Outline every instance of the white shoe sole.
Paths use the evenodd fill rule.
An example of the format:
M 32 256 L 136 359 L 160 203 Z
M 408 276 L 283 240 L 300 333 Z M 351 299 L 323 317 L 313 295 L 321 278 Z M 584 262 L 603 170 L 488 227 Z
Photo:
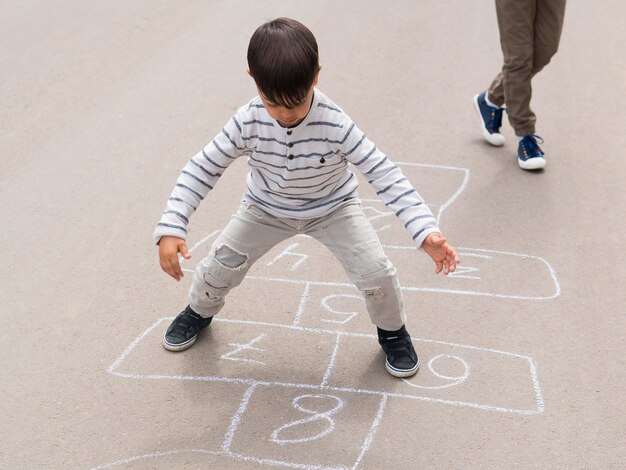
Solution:
M 192 346 L 196 340 L 197 339 L 197 335 L 195 335 L 195 336 L 188 340 L 187 342 L 179 344 L 174 344 L 168 343 L 164 336 L 163 341 L 163 343 L 162 343 L 165 349 L 172 351 L 181 351 L 186 349 Z
M 505 143 L 505 138 L 502 134 L 498 133 L 490 133 L 485 126 L 484 123 L 478 102 L 479 93 L 473 98 L 474 106 L 478 114 L 480 124 L 484 137 L 487 141 L 489 143 L 494 146 L 503 146 Z
M 385 365 L 387 370 L 391 375 L 396 377 L 405 378 L 410 377 L 416 374 L 419 368 L 419 359 L 418 362 L 414 368 L 409 370 L 402 370 L 396 369 L 393 367 L 386 361 Z
M 529 159 L 525 161 L 518 158 L 518 163 L 519 167 L 525 170 L 536 170 L 545 168 L 547 163 L 545 158 L 541 157 L 534 157 Z

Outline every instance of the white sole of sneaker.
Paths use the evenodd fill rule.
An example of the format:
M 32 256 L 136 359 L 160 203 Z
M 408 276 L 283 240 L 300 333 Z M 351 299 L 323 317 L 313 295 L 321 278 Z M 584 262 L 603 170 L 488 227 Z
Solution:
M 518 163 L 519 167 L 525 170 L 537 170 L 545 168 L 547 163 L 545 158 L 541 157 L 535 157 L 529 159 L 525 161 L 518 158 Z
M 397 377 L 404 378 L 410 377 L 416 374 L 419 368 L 419 360 L 418 362 L 414 368 L 409 370 L 401 370 L 397 369 L 392 366 L 386 361 L 386 368 L 389 373 L 393 376 Z
M 162 343 L 164 348 L 170 351 L 181 351 L 186 349 L 192 346 L 196 340 L 197 339 L 197 335 L 187 341 L 187 342 L 179 344 L 174 344 L 168 343 L 164 336 L 163 341 Z
M 503 146 L 505 143 L 505 138 L 502 134 L 498 133 L 491 134 L 486 128 L 484 124 L 483 120 L 478 103 L 478 93 L 473 100 L 474 106 L 477 112 L 479 119 L 480 126 L 482 130 L 484 137 L 487 141 L 489 143 L 494 146 Z

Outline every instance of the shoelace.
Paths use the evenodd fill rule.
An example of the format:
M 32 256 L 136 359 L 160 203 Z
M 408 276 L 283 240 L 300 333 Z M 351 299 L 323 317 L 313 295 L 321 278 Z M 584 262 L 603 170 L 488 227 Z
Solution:
M 492 108 L 491 113 L 489 125 L 488 124 L 489 129 L 488 130 L 492 132 L 497 132 L 500 128 L 502 124 L 502 120 L 503 112 L 506 108 Z
M 544 152 L 540 148 L 538 143 L 544 144 L 544 141 L 541 136 L 534 134 L 526 136 L 521 140 L 521 144 L 525 154 L 530 157 L 543 156 Z

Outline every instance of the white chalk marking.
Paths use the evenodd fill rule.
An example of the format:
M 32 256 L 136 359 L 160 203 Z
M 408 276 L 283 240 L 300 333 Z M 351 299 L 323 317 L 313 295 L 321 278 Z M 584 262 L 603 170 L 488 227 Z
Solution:
M 332 417 L 340 411 L 344 406 L 344 402 L 339 398 L 333 395 L 319 394 L 307 394 L 296 397 L 292 400 L 292 406 L 300 412 L 310 415 L 309 417 L 289 422 L 272 432 L 270 436 L 270 440 L 280 445 L 313 441 L 322 438 L 335 430 L 335 423 Z M 280 439 L 279 436 L 282 432 L 293 427 L 305 425 L 322 419 L 327 421 L 328 426 L 323 430 L 314 435 L 297 439 Z M 324 399 L 328 398 L 336 400 L 335 406 L 331 409 L 324 412 L 320 412 L 306 408 L 300 404 L 300 400 L 308 398 L 319 399 Z
M 254 363 L 265 365 L 263 362 L 251 359 L 243 358 L 231 357 L 238 353 L 245 350 L 262 351 L 266 350 L 253 347 L 251 345 L 263 339 L 266 335 L 262 333 L 247 343 L 239 344 L 241 343 L 228 343 L 229 346 L 234 346 L 236 349 L 225 354 L 221 356 L 221 359 Z
M 458 385 L 464 382 L 469 377 L 470 368 L 466 361 L 461 358 L 460 357 L 448 354 L 441 354 L 436 356 L 435 356 L 429 361 L 428 366 L 429 370 L 436 376 L 445 380 L 451 381 L 450 383 L 439 386 L 425 386 L 414 383 L 406 379 L 401 379 L 411 387 L 423 389 L 440 389 L 447 388 Z M 447 376 L 436 372 L 433 366 L 433 363 L 442 358 L 451 358 L 457 360 L 462 363 L 464 367 L 464 373 L 460 376 Z
M 538 412 L 543 413 L 545 409 L 545 405 L 541 389 L 539 385 L 537 374 L 537 368 L 535 360 L 529 357 L 528 359 L 531 373 L 531 377 L 536 397 L 536 400 L 538 404 Z
M 191 253 L 194 251 L 208 240 L 214 236 L 222 232 L 222 230 L 221 229 L 213 232 L 206 236 L 202 239 L 194 244 L 188 251 Z
M 486 259 L 490 260 L 493 259 L 493 256 L 468 252 L 457 250 L 457 251 L 459 255 L 460 256 L 464 258 L 470 257 Z
M 389 396 L 462 407 L 467 407 L 480 410 L 487 411 L 528 415 L 540 414 L 545 411 L 545 406 L 539 383 L 536 364 L 531 357 L 499 350 L 436 340 L 414 338 L 414 341 L 418 341 L 499 354 L 525 360 L 529 365 L 531 379 L 537 405 L 537 409 L 526 409 L 508 408 L 453 400 L 378 391 L 379 390 L 358 389 L 347 387 L 336 387 L 324 385 L 301 384 L 281 382 L 259 381 L 252 379 L 234 378 L 214 376 L 177 376 L 158 374 L 133 374 L 117 372 L 116 370 L 136 345 L 152 330 L 161 322 L 173 319 L 173 317 L 167 317 L 161 319 L 149 328 L 133 341 L 107 370 L 112 374 L 125 378 L 159 380 L 180 380 L 218 382 L 254 385 L 260 385 L 318 390 L 381 395 L 385 394 Z M 356 337 L 376 338 L 376 335 L 360 333 L 337 332 L 323 329 L 299 327 L 291 325 L 275 324 L 263 322 L 215 318 L 214 321 L 219 322 L 266 326 L 319 334 L 326 334 Z
M 349 283 L 343 283 L 320 281 L 300 280 L 296 279 L 260 276 L 246 275 L 246 279 L 260 280 L 274 282 L 283 282 L 292 284 L 303 285 L 309 284 L 315 286 L 347 287 L 352 287 L 356 288 L 353 284 Z
M 382 394 L 380 404 L 377 413 L 370 429 L 361 449 L 360 453 L 352 468 L 353 470 L 357 468 L 363 457 L 372 444 L 374 438 L 379 426 L 382 419 L 388 398 L 388 394 Z
M 141 459 L 175 454 L 185 452 L 194 452 L 215 455 L 226 455 L 237 460 L 257 462 L 257 463 L 307 469 L 337 468 L 283 462 L 266 459 L 258 459 L 233 453 L 229 450 L 233 436 L 246 409 L 254 389 L 259 385 L 268 385 L 374 394 L 382 395 L 378 412 L 355 464 L 352 468 L 356 469 L 372 442 L 382 417 L 389 396 L 395 396 L 483 409 L 494 411 L 519 412 L 523 414 L 532 414 L 544 412 L 544 403 L 537 377 L 536 364 L 532 358 L 505 352 L 463 345 L 457 346 L 499 353 L 528 360 L 538 407 L 537 411 L 515 410 L 461 402 L 379 392 L 338 387 L 330 387 L 326 385 L 335 361 L 341 335 L 333 332 L 317 329 L 295 328 L 310 332 L 336 334 L 335 347 L 321 386 L 317 387 L 305 384 L 289 384 L 274 382 L 260 382 L 252 380 L 211 377 L 177 377 L 161 375 L 144 376 L 133 374 L 124 374 L 115 371 L 138 343 L 158 325 L 160 320 L 134 340 L 108 369 L 109 373 L 123 377 L 198 380 L 215 380 L 236 383 L 249 383 L 250 387 L 246 391 L 239 407 L 232 420 L 223 444 L 224 452 L 214 452 L 203 450 L 178 450 L 149 454 L 115 462 L 98 468 L 107 468 Z M 313 415 L 309 418 L 289 423 L 275 431 L 272 436 L 277 443 L 296 442 L 303 442 L 316 439 L 333 431 L 334 425 L 330 416 L 343 406 L 343 402 L 337 397 L 330 395 L 303 395 L 296 398 L 292 404 L 298 409 L 298 399 L 308 397 L 332 397 L 341 403 L 323 414 L 302 407 L 300 411 Z M 429 368 L 435 376 L 458 383 L 445 385 L 445 387 L 458 384 L 466 379 L 469 374 L 469 367 L 460 357 L 442 354 L 429 360 Z M 314 437 L 295 440 L 278 440 L 278 434 L 289 427 L 322 418 L 330 419 L 331 427 Z M 432 365 L 435 360 L 443 357 L 449 357 L 461 361 L 466 368 L 462 376 L 452 377 L 437 373 Z M 451 198 L 441 205 L 436 217 L 438 224 L 443 213 L 465 189 L 469 176 L 469 170 L 464 168 L 398 162 L 398 165 L 416 166 L 455 170 L 464 172 L 463 182 Z M 308 292 L 311 285 L 326 285 L 344 287 L 354 287 L 350 284 L 338 283 L 318 283 L 307 281 L 293 327 L 298 326 L 304 305 L 308 299 Z M 268 264 L 269 266 L 286 254 L 302 257 L 292 268 L 293 271 L 309 256 L 301 253 L 290 253 L 289 250 L 298 244 L 293 244 Z M 486 295 L 478 292 L 441 289 L 408 288 L 407 290 L 418 290 L 434 292 L 461 293 L 472 295 Z M 556 286 L 556 298 L 560 293 L 560 288 L 553 269 L 544 259 L 538 258 L 547 265 Z M 248 347 L 265 335 L 261 335 L 246 345 L 230 344 L 241 348 L 224 356 L 246 349 L 259 349 Z M 479 269 L 462 267 L 466 269 L 457 272 L 456 277 L 461 278 L 480 279 L 480 277 L 466 276 L 461 273 Z M 381 212 L 374 208 L 363 208 L 379 213 L 369 220 L 374 220 L 392 214 Z M 189 252 L 193 251 L 200 245 L 220 231 L 215 231 L 194 245 Z M 470 253 L 461 253 L 465 257 L 480 257 L 489 259 L 492 257 Z M 328 296 L 323 301 L 323 306 L 333 313 L 347 314 L 330 309 L 325 301 L 334 296 Z M 520 296 L 504 296 L 496 294 L 486 294 L 493 297 L 528 298 Z M 343 322 L 323 320 L 332 323 L 345 323 L 350 320 L 355 312 L 349 312 L 350 317 Z M 264 278 L 259 279 L 285 282 L 289 280 Z M 348 333 L 347 336 L 375 336 L 369 335 Z M 444 344 L 453 344 L 432 340 L 421 340 Z M 242 322 L 240 323 L 263 324 L 260 322 Z M 412 246 L 401 249 L 416 249 Z M 284 327 L 287 325 L 266 324 Z M 182 269 L 186 272 L 193 272 L 193 270 Z M 390 227 L 385 225 L 380 231 Z
M 470 173 L 469 169 L 465 168 L 430 164 L 420 164 L 405 162 L 396 162 L 397 165 L 402 165 L 419 167 L 440 169 L 456 171 L 463 173 L 463 181 L 452 196 L 445 201 L 440 207 L 436 215 L 437 225 L 439 225 L 444 211 L 456 200 L 465 189 L 469 180 Z
M 182 450 L 174 450 L 157 452 L 153 453 L 130 457 L 130 458 L 119 460 L 101 465 L 97 467 L 93 467 L 92 470 L 101 470 L 110 468 L 115 466 L 129 464 L 135 462 L 152 458 L 156 458 L 187 453 L 191 453 L 211 455 L 225 455 L 224 451 L 212 451 L 201 449 L 184 449 Z
M 267 263 L 267 267 L 268 266 L 272 265 L 285 256 L 293 256 L 299 258 L 297 262 L 291 267 L 290 271 L 295 271 L 298 267 L 298 266 L 309 258 L 309 255 L 302 253 L 298 253 L 290 251 L 300 245 L 297 243 L 292 243 L 287 247 L 273 259 Z
M 139 342 L 153 330 L 163 321 L 168 318 L 162 318 L 158 320 L 130 343 L 130 344 L 114 362 L 107 370 L 109 373 L 113 373 L 114 370 L 117 369 L 122 362 L 132 350 L 136 347 Z
M 294 318 L 293 326 L 298 326 L 300 323 L 302 314 L 304 310 L 304 306 L 308 300 L 309 296 L 310 284 L 306 282 L 305 286 L 304 291 L 300 299 L 299 305 Z
M 478 268 L 466 266 L 457 265 L 456 270 L 448 274 L 449 277 L 460 278 L 471 279 L 475 279 L 479 280 L 482 278 L 479 276 L 469 276 L 462 273 L 478 272 L 479 270 Z
M 229 452 L 228 455 L 236 460 L 255 463 L 263 465 L 276 466 L 308 470 L 347 470 L 345 466 L 329 466 L 310 464 L 301 464 L 297 463 L 274 460 L 273 459 L 259 458 Z
M 339 320 L 321 319 L 322 322 L 340 324 L 344 324 L 352 320 L 358 313 L 358 311 L 354 311 L 346 312 L 336 310 L 331 307 L 328 303 L 329 300 L 337 298 L 349 298 L 356 299 L 362 302 L 362 297 L 358 295 L 346 294 L 334 294 L 324 297 L 321 301 L 321 305 L 327 310 L 332 313 L 345 316 L 344 320 Z
M 479 291 L 458 289 L 432 288 L 401 285 L 401 290 L 412 292 L 420 292 L 439 293 L 459 295 L 481 296 L 493 298 L 498 298 L 520 300 L 549 300 L 560 296 L 561 290 L 555 271 L 549 263 L 544 259 L 537 256 L 512 252 L 491 250 L 476 248 L 467 248 L 459 247 L 457 250 L 466 252 L 465 257 L 469 251 L 480 253 L 473 255 L 476 257 L 494 257 L 490 254 L 518 257 L 523 259 L 528 258 L 537 260 L 544 264 L 548 271 L 554 286 L 554 292 L 546 296 L 532 296 L 505 294 L 492 293 L 484 291 Z M 303 284 L 307 283 L 314 286 L 348 287 L 353 288 L 353 284 L 349 283 L 327 282 L 322 281 L 300 280 L 276 277 L 258 276 L 247 276 L 247 278 L 272 282 L 283 282 L 295 284 Z M 382 245 L 386 249 L 415 250 L 415 246 Z
M 364 206 L 362 207 L 364 214 L 368 211 L 374 212 L 376 214 L 372 216 L 365 215 L 370 222 L 382 218 L 392 216 L 395 214 L 391 211 L 381 211 L 371 206 Z M 381 232 L 389 229 L 391 226 L 389 223 L 380 227 L 375 228 L 375 232 Z
M 190 252 L 188 253 L 193 253 L 197 248 L 203 244 L 208 240 L 218 234 L 222 232 L 222 230 L 221 229 L 210 233 L 210 234 L 206 236 L 199 241 L 194 244 L 188 251 Z M 181 269 L 183 272 L 192 273 L 196 272 L 192 269 L 182 268 Z M 179 253 L 178 258 L 179 256 L 179 262 L 183 262 L 185 260 L 184 259 Z
M 322 388 L 327 385 L 329 379 L 336 360 L 337 354 L 338 353 L 340 340 L 342 335 L 337 333 L 334 347 L 328 365 L 321 383 Z
M 364 212 L 370 211 L 374 213 L 374 215 L 372 216 L 367 216 L 367 213 L 366 216 L 370 222 L 371 221 L 386 217 L 392 216 L 395 214 L 391 211 L 381 211 L 372 206 L 363 206 L 362 208 Z
M 421 167 L 426 168 L 431 168 L 455 171 L 463 173 L 463 180 L 455 192 L 441 205 L 427 202 L 428 206 L 432 209 L 436 206 L 438 207 L 438 211 L 433 211 L 437 221 L 437 225 L 439 225 L 444 211 L 457 199 L 467 186 L 469 179 L 470 173 L 469 169 L 465 168 L 440 165 L 430 164 L 422 164 L 407 162 L 394 162 L 399 166 Z M 362 202 L 381 202 L 381 199 L 372 199 L 362 198 Z
M 231 420 L 231 423 L 223 441 L 222 447 L 225 451 L 229 452 L 235 432 L 239 425 L 241 420 L 241 417 L 247 408 L 251 396 L 256 388 L 259 384 L 258 382 L 254 382 L 245 392 L 238 408 Z

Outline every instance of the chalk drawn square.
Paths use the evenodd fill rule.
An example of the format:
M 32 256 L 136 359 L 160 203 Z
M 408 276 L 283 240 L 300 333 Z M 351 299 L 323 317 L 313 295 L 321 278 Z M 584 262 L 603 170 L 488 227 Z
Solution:
M 263 277 L 269 279 L 284 279 L 294 281 L 343 282 L 349 282 L 348 278 L 339 262 L 330 251 L 320 242 L 306 235 L 297 235 L 275 246 L 250 269 L 249 275 L 255 277 Z
M 231 431 L 225 442 L 225 449 L 237 456 L 273 465 L 301 468 L 354 468 L 365 452 L 373 439 L 376 427 L 384 410 L 385 399 L 379 395 L 347 393 L 339 391 L 311 390 L 298 387 L 281 387 L 260 385 L 251 388 L 240 409 L 240 414 L 235 417 Z M 350 443 L 346 445 L 344 436 L 350 436 Z M 264 427 L 260 428 L 258 423 L 263 423 Z
M 295 280 L 277 280 L 264 277 L 249 276 L 242 284 L 242 288 L 230 292 L 226 306 L 217 318 L 268 323 L 277 325 L 292 326 L 340 332 L 359 332 L 370 333 L 375 329 L 367 312 L 362 294 L 355 286 L 349 283 L 314 282 Z M 252 299 L 245 293 L 247 289 L 252 289 L 256 292 L 263 292 L 262 304 L 259 297 Z
M 305 289 L 305 283 L 289 283 L 285 282 L 279 283 L 264 279 L 256 279 L 253 275 L 244 279 L 242 283 L 228 294 L 224 308 L 220 312 L 217 318 L 224 319 L 231 319 L 289 325 L 293 324 L 302 300 Z M 250 293 L 255 291 L 256 295 L 251 297 Z
M 246 383 L 253 381 L 280 381 L 291 380 L 304 384 L 318 384 L 322 382 L 335 342 L 334 335 L 265 324 L 222 319 L 216 317 L 210 327 L 203 331 L 192 348 L 174 353 L 167 351 L 161 345 L 163 333 L 173 318 L 161 319 L 138 337 L 113 364 L 109 371 L 126 377 L 188 380 L 223 381 Z M 298 364 L 306 364 L 306 367 L 294 367 Z
M 372 323 L 366 308 L 362 294 L 353 284 L 335 284 L 311 283 L 306 286 L 306 296 L 302 299 L 297 318 L 297 325 L 306 328 L 320 329 L 328 331 L 363 333 L 373 333 L 376 328 Z
M 377 344 L 375 336 L 345 334 L 341 336 L 334 354 L 334 360 L 327 377 L 327 386 L 358 390 L 375 390 L 394 396 L 458 406 L 466 406 L 491 411 L 534 414 L 543 412 L 543 400 L 537 376 L 536 365 L 530 357 L 503 351 L 431 340 L 413 339 L 413 343 L 420 358 L 420 369 L 417 375 L 410 379 L 389 380 L 385 377 L 384 356 Z
M 549 263 L 540 257 L 524 254 L 474 248 L 457 247 L 462 262 L 454 273 L 445 276 L 433 274 L 434 266 L 432 262 L 425 263 L 415 263 L 411 256 L 413 247 L 385 246 L 385 251 L 397 268 L 400 275 L 410 273 L 420 281 L 406 282 L 401 279 L 402 290 L 412 292 L 431 292 L 522 300 L 545 300 L 554 298 L 560 295 L 560 287 L 554 270 Z

